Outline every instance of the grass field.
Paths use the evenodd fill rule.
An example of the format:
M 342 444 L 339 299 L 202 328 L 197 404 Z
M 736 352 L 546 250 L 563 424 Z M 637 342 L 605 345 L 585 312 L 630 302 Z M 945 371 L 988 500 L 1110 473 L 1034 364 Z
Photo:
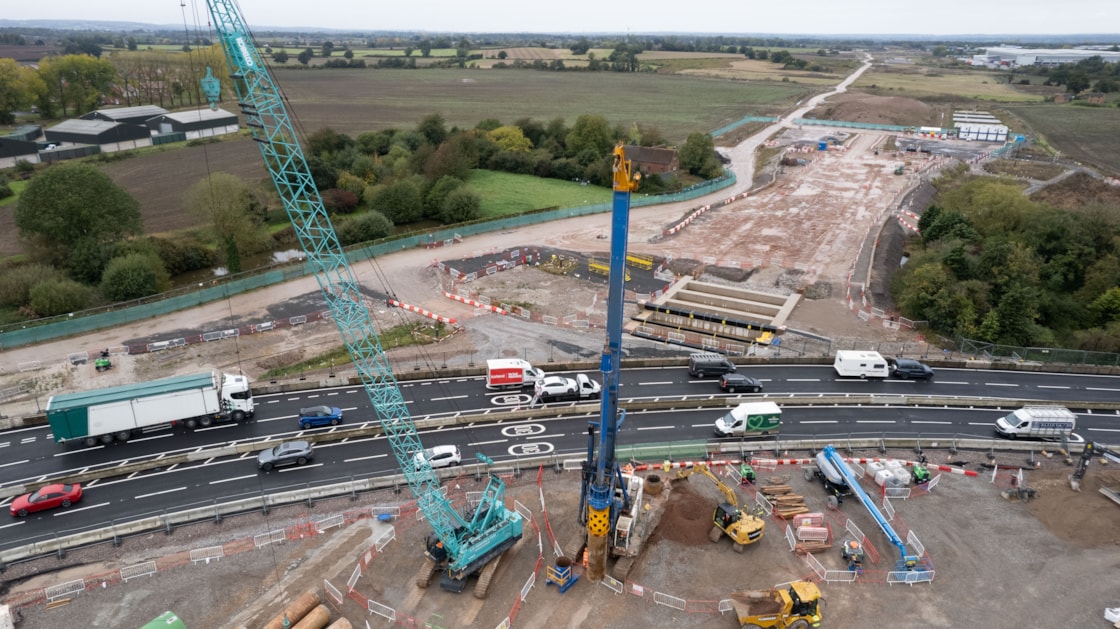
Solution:
M 581 114 L 598 114 L 625 128 L 636 122 L 656 127 L 669 142 L 682 143 L 689 133 L 715 129 L 748 115 L 775 115 L 810 92 L 806 86 L 779 83 L 761 84 L 672 75 L 528 71 L 524 70 L 332 70 L 314 71 L 277 68 L 275 74 L 302 126 L 309 132 L 325 127 L 354 136 L 366 131 L 390 128 L 412 128 L 427 115 L 440 114 L 449 126 L 472 127 L 485 118 L 496 118 L 507 125 L 524 116 L 545 123 L 560 116 L 571 126 Z
M 28 183 L 27 181 L 9 181 L 9 187 L 14 193 L 14 195 L 1 199 L 0 200 L 0 208 L 11 206 L 13 209 L 17 202 L 21 193 L 26 187 Z
M 859 63 L 852 59 L 810 56 L 805 58 L 811 62 L 829 68 L 826 72 L 785 69 L 782 65 L 766 60 L 751 60 L 739 55 L 709 56 L 703 57 L 687 57 L 675 56 L 656 61 L 659 71 L 665 73 L 677 73 L 693 76 L 704 76 L 725 79 L 784 82 L 808 85 L 814 88 L 835 85 L 858 67 Z
M 1113 107 L 1084 107 L 1067 104 L 1048 104 L 1033 106 L 1003 106 L 1007 111 L 1024 121 L 1034 134 L 1041 135 L 1049 145 L 1060 151 L 1064 157 L 1095 166 L 1115 176 L 1120 175 L 1120 152 L 1116 149 L 1120 140 L 1120 110 Z
M 910 65 L 887 66 L 876 64 L 856 81 L 853 87 L 877 94 L 893 96 L 905 96 L 913 98 L 941 98 L 948 97 L 959 100 L 978 100 L 1014 103 L 1023 102 L 1042 102 L 1041 96 L 1020 92 L 1007 83 L 1008 77 L 1006 72 L 989 72 L 977 70 L 953 70 Z
M 583 186 L 578 183 L 484 170 L 473 170 L 467 183 L 481 196 L 483 217 L 490 218 L 526 212 L 532 210 L 553 207 L 563 208 L 611 202 L 612 190 L 596 186 Z

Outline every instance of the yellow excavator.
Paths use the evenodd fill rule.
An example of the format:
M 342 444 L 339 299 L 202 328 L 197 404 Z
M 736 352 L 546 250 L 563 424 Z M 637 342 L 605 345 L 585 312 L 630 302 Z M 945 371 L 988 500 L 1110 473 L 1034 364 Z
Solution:
M 713 515 L 713 528 L 709 536 L 711 542 L 718 542 L 723 535 L 727 535 L 733 542 L 733 550 L 742 553 L 743 547 L 761 540 L 766 523 L 758 515 L 740 510 L 738 499 L 734 489 L 725 484 L 712 472 L 706 464 L 697 464 L 678 472 L 678 478 L 685 479 L 695 473 L 700 473 L 712 480 L 726 498 L 716 506 Z

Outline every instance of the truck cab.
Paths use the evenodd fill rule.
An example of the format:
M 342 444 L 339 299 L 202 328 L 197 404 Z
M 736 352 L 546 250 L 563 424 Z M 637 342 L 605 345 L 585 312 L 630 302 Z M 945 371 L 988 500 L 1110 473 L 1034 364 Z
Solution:
M 223 410 L 230 420 L 240 422 L 247 418 L 252 418 L 255 413 L 255 405 L 249 380 L 244 375 L 223 374 L 221 394 Z

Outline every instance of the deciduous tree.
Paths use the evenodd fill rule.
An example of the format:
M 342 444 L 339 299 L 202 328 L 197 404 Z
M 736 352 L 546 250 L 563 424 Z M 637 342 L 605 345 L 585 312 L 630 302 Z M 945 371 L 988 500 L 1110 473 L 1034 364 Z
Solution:
M 66 164 L 53 167 L 34 177 L 23 192 L 15 210 L 15 221 L 20 233 L 43 257 L 61 268 L 67 267 L 73 251 L 81 249 L 83 243 L 110 244 L 129 236 L 142 233 L 142 223 L 139 204 L 127 191 L 117 185 L 105 174 L 89 164 Z
M 226 173 L 216 172 L 189 188 L 185 196 L 184 205 L 187 211 L 208 222 L 211 226 L 215 237 L 218 241 L 227 267 L 230 272 L 240 272 L 240 256 L 258 251 L 264 239 L 261 227 L 261 216 L 257 207 L 259 203 L 247 186 L 236 176 Z

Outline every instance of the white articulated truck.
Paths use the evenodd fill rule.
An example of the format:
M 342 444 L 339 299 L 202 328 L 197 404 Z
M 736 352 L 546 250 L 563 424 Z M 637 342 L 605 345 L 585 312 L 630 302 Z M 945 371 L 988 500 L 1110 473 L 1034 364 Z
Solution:
M 108 444 L 115 440 L 125 441 L 138 434 L 182 424 L 190 428 L 205 426 L 224 420 L 240 421 L 254 415 L 254 402 L 247 377 L 209 371 L 191 375 L 174 377 L 126 385 L 52 396 L 47 403 L 46 413 L 56 443 L 81 441 L 86 445 Z
M 1069 436 L 1076 427 L 1076 415 L 1064 407 L 1052 406 L 1027 406 L 1019 409 L 996 421 L 995 430 L 999 435 L 1010 438 L 1022 437 L 1036 439 L 1056 439 Z

